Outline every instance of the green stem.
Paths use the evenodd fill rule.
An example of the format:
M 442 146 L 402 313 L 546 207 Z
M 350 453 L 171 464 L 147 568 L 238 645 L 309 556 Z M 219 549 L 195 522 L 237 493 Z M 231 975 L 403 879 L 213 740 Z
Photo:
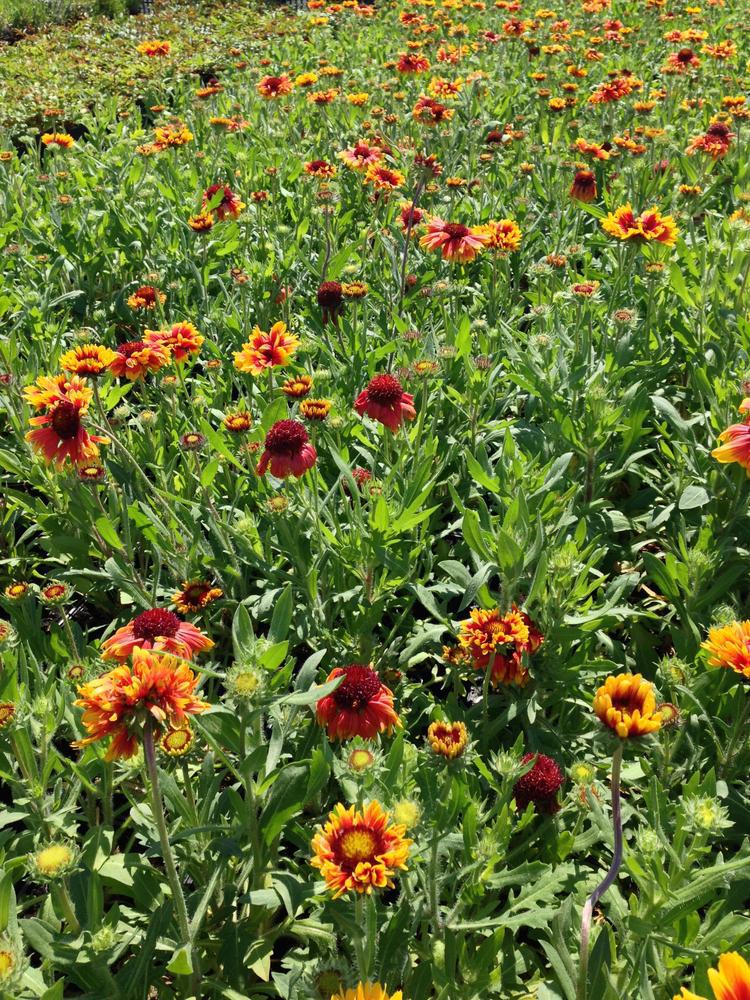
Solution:
M 728 745 L 719 769 L 718 776 L 721 779 L 725 778 L 728 769 L 741 741 L 747 740 L 747 723 L 750 712 L 750 697 L 744 695 L 745 704 L 741 711 Z
M 57 889 L 55 896 L 62 910 L 67 924 L 70 931 L 73 935 L 77 935 L 81 930 L 79 921 L 76 916 L 72 901 L 67 884 L 67 880 L 63 879 Z
M 152 811 L 159 836 L 163 859 L 174 902 L 179 930 L 181 946 L 189 946 L 191 942 L 188 915 L 185 900 L 170 843 L 159 780 L 155 753 L 153 725 L 150 720 L 146 725 L 143 738 L 145 764 L 151 787 Z

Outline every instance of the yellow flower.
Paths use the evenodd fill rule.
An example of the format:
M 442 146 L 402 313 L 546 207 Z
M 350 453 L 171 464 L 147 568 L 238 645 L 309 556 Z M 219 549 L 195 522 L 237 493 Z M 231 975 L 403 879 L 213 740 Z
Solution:
M 349 988 L 342 993 L 338 993 L 332 996 L 330 1000 L 402 1000 L 402 990 L 392 994 L 388 994 L 385 988 L 378 983 L 361 982 L 354 988 Z
M 598 689 L 593 702 L 594 711 L 604 725 L 611 729 L 622 739 L 645 735 L 658 731 L 663 723 L 662 713 L 657 708 L 653 685 L 638 674 L 623 673 L 616 676 L 609 676 L 602 687 Z

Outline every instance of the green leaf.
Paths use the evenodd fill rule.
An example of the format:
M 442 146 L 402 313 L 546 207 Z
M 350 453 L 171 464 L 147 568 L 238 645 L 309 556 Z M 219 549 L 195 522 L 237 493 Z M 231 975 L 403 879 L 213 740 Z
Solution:
M 189 975 L 193 972 L 192 951 L 192 947 L 189 943 L 179 947 L 173 954 L 166 968 L 170 972 L 176 975 Z

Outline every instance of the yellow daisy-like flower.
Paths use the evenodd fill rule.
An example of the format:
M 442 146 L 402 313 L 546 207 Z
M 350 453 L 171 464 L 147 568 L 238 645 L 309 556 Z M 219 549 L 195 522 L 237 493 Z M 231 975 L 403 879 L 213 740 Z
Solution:
M 115 352 L 105 346 L 94 344 L 86 344 L 74 348 L 64 354 L 60 359 L 60 366 L 64 371 L 81 376 L 97 376 L 107 370 L 116 356 Z
M 734 622 L 725 626 L 710 629 L 708 640 L 702 643 L 702 648 L 708 652 L 709 656 L 708 662 L 710 666 L 719 667 L 733 670 L 747 679 L 750 679 L 750 621 L 746 620 L 742 622 Z
M 623 739 L 642 736 L 658 731 L 664 722 L 661 712 L 657 708 L 653 685 L 639 674 L 622 673 L 616 676 L 609 676 L 596 693 L 593 703 L 594 711 L 602 723 Z
M 378 983 L 374 983 L 368 982 L 364 983 L 360 982 L 356 987 L 347 989 L 342 993 L 338 993 L 332 996 L 330 1000 L 402 1000 L 402 990 L 392 994 L 388 994 L 385 988 Z
M 392 888 L 394 883 L 391 877 L 397 869 L 405 869 L 412 841 L 404 837 L 406 827 L 397 824 L 389 825 L 390 816 L 377 801 L 372 801 L 360 811 L 354 806 L 347 807 L 340 802 L 329 815 L 329 820 L 314 837 L 311 844 L 314 854 L 310 864 L 319 869 L 335 899 L 352 889 L 357 892 L 371 894 L 373 889 Z
M 722 955 L 718 962 L 718 969 L 708 969 L 708 975 L 715 1000 L 748 1000 L 750 996 L 750 967 L 744 958 L 734 951 Z M 707 998 L 698 995 L 683 987 L 679 995 L 674 996 L 673 1000 L 707 1000 Z

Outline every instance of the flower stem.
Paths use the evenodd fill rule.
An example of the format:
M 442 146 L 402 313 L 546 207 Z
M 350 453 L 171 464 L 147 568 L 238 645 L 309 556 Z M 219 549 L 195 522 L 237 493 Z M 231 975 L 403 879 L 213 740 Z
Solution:
M 747 739 L 747 727 L 748 715 L 750 712 L 750 697 L 744 696 L 744 704 L 731 737 L 727 745 L 718 773 L 718 777 L 722 779 L 726 777 L 727 770 L 730 768 L 732 760 L 736 752 L 741 741 Z
M 144 757 L 151 788 L 152 810 L 159 835 L 163 859 L 175 906 L 180 936 L 180 945 L 189 945 L 191 940 L 187 910 L 185 900 L 170 844 L 158 774 L 155 752 L 153 726 L 150 720 L 146 725 L 144 733 Z
M 71 934 L 76 935 L 81 931 L 80 924 L 76 916 L 72 901 L 67 884 L 67 880 L 63 879 L 60 884 L 55 895 L 63 912 L 68 927 Z
M 360 982 L 367 982 L 369 971 L 368 964 L 367 929 L 367 923 L 365 911 L 365 899 L 364 894 L 358 892 L 355 899 L 355 922 L 357 926 L 357 933 L 355 936 L 355 948 Z
M 587 987 L 589 951 L 589 940 L 594 907 L 614 882 L 622 862 L 623 850 L 622 825 L 620 801 L 620 777 L 623 752 L 623 741 L 619 740 L 613 755 L 611 777 L 612 820 L 614 831 L 614 852 L 610 867 L 604 879 L 588 898 L 583 910 L 581 930 L 580 964 L 577 994 L 577 1000 L 587 1000 Z

